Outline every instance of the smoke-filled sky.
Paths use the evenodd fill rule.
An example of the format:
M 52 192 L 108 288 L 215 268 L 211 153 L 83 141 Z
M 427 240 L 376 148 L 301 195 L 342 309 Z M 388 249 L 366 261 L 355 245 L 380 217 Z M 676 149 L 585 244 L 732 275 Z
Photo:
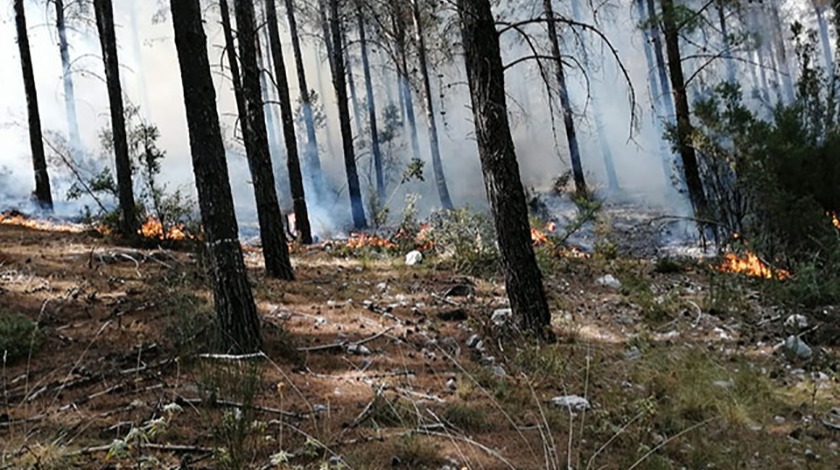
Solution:
M 617 50 L 634 86 L 638 124 L 631 137 L 629 89 L 604 43 L 592 35 L 584 33 L 590 61 L 589 86 L 598 103 L 586 99 L 585 80 L 580 72 L 570 67 L 570 90 L 576 110 L 584 167 L 593 185 L 604 187 L 603 159 L 592 118 L 595 112 L 602 113 L 606 137 L 616 161 L 623 198 L 643 197 L 646 201 L 675 202 L 666 184 L 661 161 L 661 140 L 652 115 L 647 80 L 648 67 L 643 54 L 643 40 L 633 6 L 624 4 L 600 12 L 599 24 Z M 115 1 L 115 16 L 124 95 L 141 107 L 143 117 L 160 127 L 160 147 L 167 152 L 162 176 L 174 188 L 182 187 L 193 193 L 191 165 L 178 64 L 169 20 L 154 24 L 157 2 L 125 0 Z M 524 62 L 508 71 L 506 76 L 513 130 L 524 184 L 529 187 L 545 188 L 569 166 L 561 117 L 557 112 L 552 125 L 544 87 L 534 62 Z M 455 205 L 483 206 L 485 202 L 479 162 L 472 134 L 471 113 L 462 61 L 456 51 L 454 62 L 440 66 L 433 72 L 432 85 L 440 127 L 443 161 Z M 4 91 L 0 97 L 0 164 L 14 174 L 0 195 L 7 198 L 5 204 L 26 198 L 34 185 L 29 156 L 25 103 L 11 1 L 0 6 L 0 76 Z M 52 7 L 40 2 L 27 2 L 27 20 L 44 130 L 66 134 L 67 126 L 63 99 L 62 74 Z M 91 23 L 84 29 L 69 32 L 78 113 L 85 150 L 99 154 L 98 131 L 109 124 L 107 98 L 95 26 Z M 320 93 L 327 117 L 327 125 L 320 135 L 322 164 L 337 188 L 344 187 L 344 173 L 333 92 L 320 44 L 311 35 L 303 36 L 309 85 Z M 253 220 L 253 197 L 244 156 L 232 151 L 229 156 L 232 184 L 241 220 Z M 347 193 L 312 209 L 316 227 L 341 226 L 344 221 L 340 214 L 349 213 Z M 376 96 L 380 109 L 389 103 L 387 97 L 396 95 L 395 75 L 383 72 L 385 54 L 372 53 Z M 229 135 L 235 123 L 235 104 L 226 79 L 219 69 L 214 70 L 220 114 Z M 220 64 L 223 40 L 215 7 L 205 11 L 212 64 Z M 423 207 L 430 210 L 437 204 L 430 164 L 426 163 L 426 183 L 412 183 L 402 190 L 423 193 Z M 530 53 L 511 32 L 502 37 L 505 63 Z M 297 82 L 282 9 L 281 28 L 293 97 L 297 97 Z M 423 108 L 420 95 L 414 94 L 424 156 L 428 154 Z M 563 52 L 581 59 L 578 41 L 567 33 Z M 355 78 L 360 100 L 365 98 L 362 76 L 356 60 Z M 67 182 L 54 181 L 54 198 L 63 200 Z M 592 21 L 588 2 L 582 2 L 584 21 Z M 407 163 L 411 154 L 407 145 L 398 156 Z M 398 193 L 392 201 L 398 213 L 402 196 Z M 283 153 L 282 145 L 274 151 L 279 159 Z M 530 30 L 536 35 L 541 34 L 540 26 Z M 362 152 L 361 171 L 367 168 Z

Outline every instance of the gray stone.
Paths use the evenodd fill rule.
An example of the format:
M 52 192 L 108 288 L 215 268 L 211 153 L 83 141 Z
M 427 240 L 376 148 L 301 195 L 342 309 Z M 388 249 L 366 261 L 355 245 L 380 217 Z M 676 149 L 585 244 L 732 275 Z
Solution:
M 474 348 L 481 340 L 480 336 L 477 334 L 473 334 L 467 339 L 466 343 L 467 347 Z
M 635 361 L 641 359 L 642 355 L 641 352 L 638 347 L 634 346 L 624 354 L 624 359 L 630 361 Z
M 606 275 L 596 279 L 595 284 L 602 286 L 617 289 L 621 288 L 621 282 L 611 274 Z
M 591 405 L 587 399 L 576 395 L 569 395 L 565 396 L 558 396 L 551 399 L 551 404 L 557 407 L 570 409 L 572 411 L 581 411 L 590 409 Z
M 806 344 L 802 339 L 794 335 L 790 335 L 785 341 L 784 345 L 786 350 L 798 357 L 807 359 L 811 357 L 813 353 L 811 347 Z
M 502 366 L 498 365 L 497 365 L 492 368 L 492 370 L 493 374 L 500 377 L 504 377 L 507 375 L 505 370 Z
M 792 329 L 803 330 L 808 327 L 808 319 L 803 315 L 799 314 L 795 314 L 789 316 L 784 323 L 785 326 Z

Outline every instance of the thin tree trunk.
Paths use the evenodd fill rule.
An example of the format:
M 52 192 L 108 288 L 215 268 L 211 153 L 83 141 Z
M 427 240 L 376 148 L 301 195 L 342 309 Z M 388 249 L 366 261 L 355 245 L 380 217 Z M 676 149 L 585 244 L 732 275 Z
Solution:
M 260 74 L 260 86 L 262 102 L 270 154 L 272 158 L 272 162 L 275 173 L 275 182 L 279 200 L 285 201 L 283 196 L 288 194 L 288 183 L 281 169 L 285 156 L 281 151 L 280 139 L 277 134 L 278 125 L 276 124 L 273 94 L 269 70 L 272 70 L 272 59 L 270 54 L 264 56 L 259 35 L 257 33 L 255 46 L 256 50 L 257 64 Z M 265 42 L 269 43 L 266 28 L 262 28 L 262 32 L 265 33 Z M 259 25 L 263 24 L 264 15 L 260 18 L 255 18 Z
M 14 0 L 15 18 L 22 74 L 24 83 L 28 115 L 28 123 L 33 166 L 35 178 L 35 190 L 33 194 L 37 203 L 42 210 L 51 211 L 53 207 L 50 184 L 43 141 L 36 86 L 30 49 L 23 0 Z
M 346 75 L 344 59 L 343 34 L 343 27 L 339 17 L 338 0 L 329 0 L 330 16 L 329 20 L 331 36 L 331 41 L 333 45 L 332 68 L 333 81 L 339 113 L 339 121 L 342 137 L 345 167 L 351 204 L 351 210 L 354 226 L 359 229 L 367 226 L 364 210 L 355 158 L 355 153 L 348 105 Z
M 346 79 L 350 97 L 353 113 L 353 120 L 355 127 L 357 138 L 362 136 L 364 132 L 361 118 L 362 114 L 359 103 L 352 64 L 349 53 L 349 40 L 346 29 L 342 25 L 342 42 L 343 58 L 345 66 Z
M 457 0 L 457 6 L 461 23 L 462 39 L 479 151 L 487 191 L 495 223 L 505 276 L 506 290 L 512 309 L 522 328 L 540 338 L 548 339 L 553 336 L 550 331 L 550 313 L 539 269 L 531 242 L 527 206 L 509 125 L 505 94 L 504 75 L 498 36 L 488 0 Z
M 773 40 L 777 58 L 777 63 L 781 70 L 782 84 L 786 103 L 792 103 L 795 98 L 793 83 L 793 79 L 790 69 L 784 35 L 778 9 L 778 5 L 774 4 L 770 6 Z
M 668 59 L 668 64 L 675 105 L 676 125 L 679 153 L 681 157 L 684 174 L 689 196 L 696 215 L 701 218 L 707 216 L 708 203 L 704 191 L 695 150 L 691 142 L 692 127 L 679 46 L 679 36 L 674 15 L 674 7 L 673 0 L 661 0 L 662 10 L 663 29 Z
M 724 48 L 723 58 L 726 71 L 726 80 L 730 83 L 734 84 L 738 83 L 733 59 L 731 51 L 728 24 L 726 20 L 725 8 L 725 4 L 723 0 L 718 0 L 716 7 L 720 31 Z
M 356 8 L 363 73 L 367 98 L 367 106 L 371 138 L 371 147 L 372 151 L 375 175 L 377 196 L 381 204 L 385 202 L 386 193 L 382 156 L 379 141 L 376 107 L 370 68 L 364 18 L 363 17 L 361 5 L 357 0 L 356 4 Z
M 207 52 L 207 41 L 202 25 L 200 0 L 170 0 L 176 47 L 178 52 L 190 140 L 193 167 L 206 242 L 209 256 L 215 308 L 228 353 L 249 353 L 261 350 L 262 345 L 258 315 L 247 275 L 240 243 L 218 114 L 215 107 L 216 99 Z
M 759 42 L 753 51 L 755 56 L 755 63 L 760 81 L 759 91 L 764 102 L 765 106 L 772 107 L 772 102 L 770 96 L 770 89 L 766 71 L 769 64 L 765 57 L 765 46 L 763 37 L 759 36 Z M 756 5 L 750 5 L 748 15 L 752 31 L 763 31 L 759 19 Z
M 552 3 L 552 0 L 543 0 L 543 6 L 547 24 L 549 37 L 557 82 L 562 114 L 569 150 L 574 182 L 578 196 L 585 196 L 587 192 L 584 174 L 582 167 L 580 152 L 568 90 L 559 46 L 559 42 Z
M 312 183 L 318 199 L 323 199 L 325 190 L 319 152 L 311 97 L 307 82 L 296 18 L 294 10 L 294 0 L 285 0 L 287 19 L 290 31 L 297 75 L 302 110 L 304 122 L 306 128 L 307 140 L 304 153 L 304 173 Z
M 56 12 L 56 24 L 59 40 L 59 47 L 62 66 L 62 78 L 64 90 L 64 98 L 66 114 L 68 125 L 68 132 L 71 151 L 71 155 L 78 158 L 83 149 L 82 146 L 75 103 L 75 91 L 71 71 L 71 66 L 67 34 L 63 0 L 54 0 Z
M 244 143 L 249 141 L 249 137 L 247 125 L 245 101 L 242 90 L 242 82 L 237 57 L 230 15 L 229 5 L 227 0 L 219 0 L 219 5 L 225 42 L 225 49 L 227 56 L 237 108 L 240 127 Z
M 654 117 L 654 128 L 662 136 L 662 124 L 659 117 L 665 115 L 670 115 L 671 111 L 665 110 L 662 101 L 662 92 L 660 89 L 660 83 L 657 71 L 657 65 L 652 48 L 651 26 L 642 28 L 644 42 L 643 46 L 648 73 L 648 82 L 650 87 L 651 101 Z M 673 153 L 668 147 L 664 139 L 658 139 L 664 176 L 669 186 L 672 180 L 673 164 Z M 634 0 L 634 2 L 640 21 L 644 21 L 648 18 L 645 12 L 645 0 Z
M 121 219 L 122 235 L 128 238 L 136 238 L 138 229 L 138 220 L 133 191 L 131 163 L 130 161 L 124 112 L 114 25 L 112 0 L 94 0 L 94 6 L 102 53 L 105 70 L 105 75 L 109 98 L 112 133 L 114 147 Z
M 267 274 L 272 277 L 289 280 L 294 278 L 284 233 L 283 218 L 278 202 L 265 122 L 264 105 L 261 98 L 260 79 L 256 47 L 257 39 L 254 4 L 249 0 L 235 0 L 235 12 L 238 34 L 239 55 L 242 67 L 242 87 L 246 110 L 246 121 L 249 137 L 246 141 L 246 150 L 256 199 L 261 239 Z
M 593 115 L 596 132 L 599 145 L 604 160 L 605 170 L 607 178 L 608 188 L 613 191 L 619 188 L 618 180 L 613 155 L 606 135 L 607 129 L 604 122 L 603 109 L 600 99 L 599 94 L 595 93 L 591 98 L 593 110 Z M 584 42 L 581 46 L 582 63 L 585 68 L 584 73 L 589 73 L 589 66 L 590 64 L 588 50 Z M 573 17 L 578 21 L 585 21 L 580 11 L 580 0 L 572 0 Z
M 430 142 L 433 169 L 436 183 L 442 207 L 446 210 L 450 210 L 454 208 L 448 189 L 441 158 L 439 141 L 433 103 L 424 36 L 418 0 L 412 0 L 412 14 L 414 22 L 416 44 L 418 51 L 419 68 L 423 85 L 423 90 L 426 107 L 426 113 Z
M 814 4 L 814 9 L 816 16 L 824 60 L 824 64 L 826 72 L 829 76 L 833 76 L 834 72 L 834 65 L 833 54 L 831 50 L 831 43 L 828 29 L 828 25 L 824 15 L 824 9 L 825 7 Z
M 271 54 L 273 58 L 275 79 L 278 92 L 285 144 L 287 153 L 287 165 L 295 216 L 295 224 L 303 244 L 312 244 L 312 236 L 307 207 L 295 132 L 294 117 L 292 110 L 288 81 L 280 39 L 275 0 L 265 0 Z
M 657 23 L 650 27 L 650 33 L 654 55 L 656 62 L 661 91 L 660 97 L 662 106 L 661 110 L 667 110 L 667 120 L 671 123 L 675 123 L 674 112 L 675 107 L 673 101 L 671 88 L 668 75 L 667 66 L 663 51 L 663 46 L 660 29 Z M 656 9 L 654 0 L 646 0 L 647 8 L 647 18 L 650 19 L 656 16 Z
M 396 48 L 397 66 L 399 91 L 402 105 L 404 109 L 405 120 L 408 126 L 413 158 L 419 160 L 421 159 L 421 155 L 418 132 L 408 68 L 406 46 L 406 26 L 399 2 L 391 2 L 391 8 L 392 22 L 394 27 Z

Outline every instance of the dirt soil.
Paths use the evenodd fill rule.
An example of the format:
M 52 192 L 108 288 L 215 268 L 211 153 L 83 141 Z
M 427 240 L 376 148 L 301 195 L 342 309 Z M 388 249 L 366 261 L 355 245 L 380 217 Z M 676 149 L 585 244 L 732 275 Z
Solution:
M 518 335 L 503 311 L 506 301 L 501 280 L 464 277 L 448 269 L 445 261 L 430 257 L 418 266 L 405 266 L 402 253 L 387 256 L 370 249 L 348 254 L 337 241 L 294 252 L 295 282 L 280 282 L 263 276 L 258 249 L 245 251 L 263 324 L 265 354 L 251 359 L 212 355 L 212 307 L 202 258 L 188 247 L 141 250 L 116 246 L 98 234 L 39 230 L 3 224 L 0 228 L 0 315 L 22 314 L 38 323 L 26 358 L 2 365 L 0 419 L 0 468 L 214 468 L 497 469 L 840 468 L 840 384 L 837 349 L 829 340 L 809 345 L 808 356 L 781 345 L 788 336 L 801 333 L 803 343 L 815 342 L 817 314 L 788 310 L 768 303 L 762 281 L 717 273 L 702 264 L 686 263 L 666 268 L 652 260 L 597 256 L 579 259 L 541 252 L 558 343 L 539 346 Z M 601 277 L 614 275 L 620 287 Z M 789 316 L 803 313 L 805 324 Z

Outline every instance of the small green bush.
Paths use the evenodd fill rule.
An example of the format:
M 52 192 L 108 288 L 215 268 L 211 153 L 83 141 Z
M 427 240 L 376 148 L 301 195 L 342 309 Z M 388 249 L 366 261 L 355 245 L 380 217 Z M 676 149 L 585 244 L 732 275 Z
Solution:
M 496 242 L 496 236 L 492 220 L 486 215 L 472 211 L 467 208 L 436 212 L 430 217 L 431 231 L 431 237 L 435 243 L 435 250 L 440 257 L 456 271 L 461 274 L 488 278 L 494 276 L 499 272 L 500 264 L 500 255 Z
M 33 354 L 40 344 L 37 323 L 22 314 L 9 314 L 4 312 L 0 312 L 0 359 L 4 356 L 6 364 L 12 364 L 29 356 L 31 350 Z

